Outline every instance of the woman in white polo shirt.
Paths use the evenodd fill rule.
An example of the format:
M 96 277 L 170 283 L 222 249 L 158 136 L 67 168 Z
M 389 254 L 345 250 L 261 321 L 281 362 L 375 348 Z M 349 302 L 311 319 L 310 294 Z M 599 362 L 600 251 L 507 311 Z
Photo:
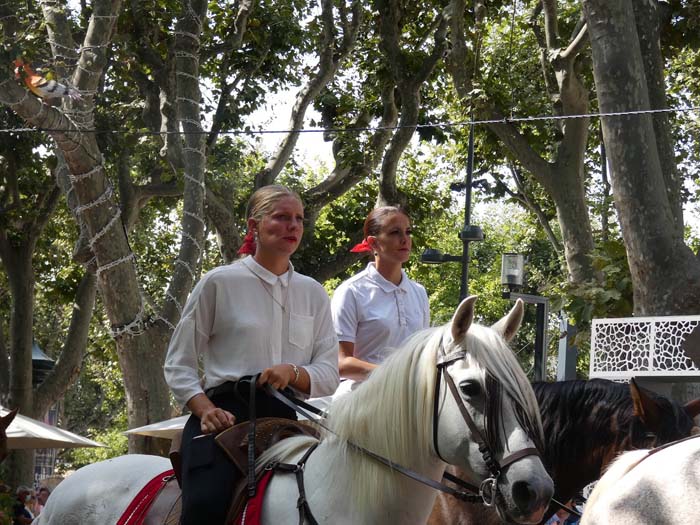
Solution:
M 329 299 L 323 287 L 312 278 L 295 273 L 289 259 L 299 245 L 303 232 L 303 206 L 297 194 L 283 186 L 265 186 L 254 193 L 247 205 L 248 234 L 241 252 L 252 255 L 229 265 L 219 267 L 207 273 L 194 288 L 172 337 L 165 362 L 165 377 L 177 401 L 187 405 L 192 414 L 185 427 L 182 442 L 182 525 L 207 524 L 224 524 L 228 505 L 236 479 L 233 466 L 213 440 L 214 435 L 238 422 L 247 421 L 250 383 L 241 380 L 259 373 L 258 386 L 269 384 L 278 390 L 290 386 L 303 395 L 320 396 L 331 394 L 338 385 L 337 342 L 332 323 Z M 259 390 L 256 395 L 256 417 L 281 417 L 296 419 L 295 412 Z M 199 380 L 198 358 L 203 364 L 204 380 Z
M 402 268 L 403 264 L 408 261 L 412 246 L 410 217 L 400 207 L 386 206 L 373 209 L 365 220 L 363 242 L 354 247 L 352 251 L 373 253 L 374 259 L 364 270 L 345 281 L 336 289 L 331 304 L 334 325 L 339 341 L 339 369 L 341 378 L 349 380 L 343 382 L 337 393 L 341 394 L 349 390 L 354 382 L 362 380 L 412 333 L 429 326 L 430 316 L 427 294 L 423 286 L 408 278 Z

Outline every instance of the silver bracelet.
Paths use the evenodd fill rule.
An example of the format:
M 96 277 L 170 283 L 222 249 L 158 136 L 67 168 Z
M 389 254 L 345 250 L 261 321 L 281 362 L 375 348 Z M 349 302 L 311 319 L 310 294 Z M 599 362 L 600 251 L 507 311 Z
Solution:
M 300 371 L 298 366 L 294 364 L 290 363 L 288 363 L 292 368 L 294 372 L 295 376 L 293 381 L 288 384 L 293 385 L 294 385 L 298 382 L 300 374 Z

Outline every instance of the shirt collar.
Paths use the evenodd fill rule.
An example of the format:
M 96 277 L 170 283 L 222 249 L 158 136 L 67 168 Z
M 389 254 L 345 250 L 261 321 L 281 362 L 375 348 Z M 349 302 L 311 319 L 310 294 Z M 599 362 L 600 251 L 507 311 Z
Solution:
M 255 261 L 254 256 L 248 256 L 241 261 L 249 270 L 262 280 L 272 286 L 273 286 L 278 282 L 285 287 L 288 285 L 294 270 L 294 268 L 290 260 L 288 271 L 283 274 L 278 276 Z
M 399 290 L 408 291 L 408 279 L 402 268 L 401 272 L 402 278 L 399 285 L 395 285 L 382 276 L 378 271 L 374 262 L 370 262 L 367 267 L 367 271 L 369 278 L 379 286 L 384 292 L 389 293 Z

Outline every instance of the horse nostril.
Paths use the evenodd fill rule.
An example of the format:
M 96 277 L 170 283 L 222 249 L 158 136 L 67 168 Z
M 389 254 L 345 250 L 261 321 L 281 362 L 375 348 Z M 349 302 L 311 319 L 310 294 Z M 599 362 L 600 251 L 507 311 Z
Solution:
M 512 487 L 512 497 L 514 502 L 520 511 L 524 514 L 528 514 L 536 499 L 536 493 L 526 481 L 516 481 Z

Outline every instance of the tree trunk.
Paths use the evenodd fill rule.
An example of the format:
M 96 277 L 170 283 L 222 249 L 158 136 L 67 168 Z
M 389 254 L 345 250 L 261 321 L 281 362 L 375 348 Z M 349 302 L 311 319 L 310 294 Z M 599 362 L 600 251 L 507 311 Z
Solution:
M 565 257 L 571 282 L 580 284 L 591 281 L 597 277 L 591 262 L 591 257 L 594 247 L 593 237 L 586 200 L 583 175 L 579 172 L 581 165 L 561 165 L 556 170 L 557 183 L 551 186 L 548 190 L 554 201 L 556 206 L 558 222 L 561 231 Z
M 127 414 L 130 425 L 145 425 L 172 418 L 169 391 L 164 379 L 162 367 L 170 333 L 164 326 L 153 327 L 139 337 L 128 337 L 118 342 L 117 349 L 124 382 L 127 404 Z M 139 436 L 129 436 L 129 450 L 141 453 L 162 455 L 167 453 L 168 444 L 161 440 Z
M 652 115 L 647 114 L 602 117 L 603 135 L 610 164 L 613 192 L 618 211 L 633 282 L 635 313 L 639 315 L 663 315 L 697 313 L 700 302 L 700 264 L 686 245 L 677 226 L 675 210 L 678 204 L 669 200 L 670 195 L 657 149 L 657 139 Z M 595 82 L 600 110 L 604 113 L 650 109 L 650 104 L 643 58 L 636 26 L 629 21 L 634 19 L 632 0 L 583 0 L 583 7 L 590 34 Z
M 3 254 L 3 260 L 12 293 L 10 332 L 11 361 L 9 407 L 18 408 L 23 415 L 33 417 L 32 390 L 32 346 L 33 304 L 35 280 L 31 264 L 31 249 L 28 256 L 25 249 L 14 251 L 11 255 Z M 34 458 L 33 451 L 16 450 L 11 452 L 7 460 L 8 474 L 7 482 L 13 487 L 33 482 Z

